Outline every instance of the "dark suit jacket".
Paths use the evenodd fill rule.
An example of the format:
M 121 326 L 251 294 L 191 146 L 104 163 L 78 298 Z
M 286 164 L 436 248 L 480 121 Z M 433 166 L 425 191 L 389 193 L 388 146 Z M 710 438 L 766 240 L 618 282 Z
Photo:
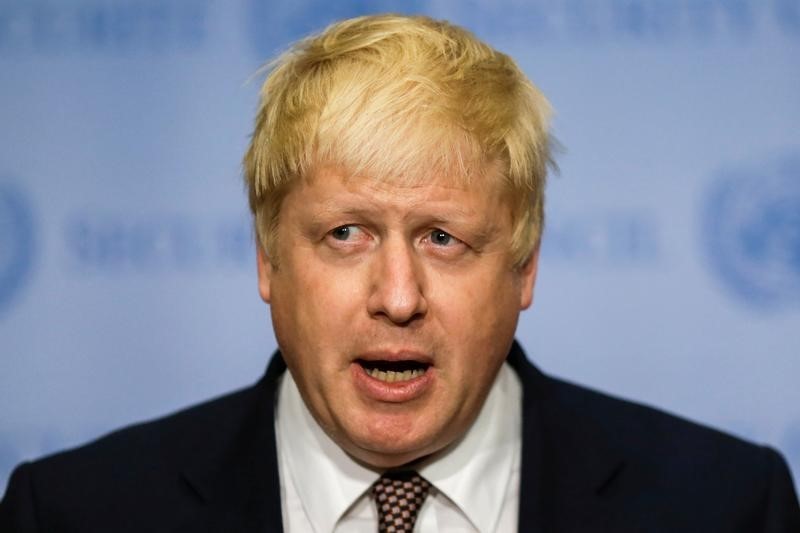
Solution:
M 516 343 L 508 357 L 523 382 L 523 451 L 519 530 L 525 532 L 743 532 L 800 533 L 800 509 L 787 467 L 777 453 L 663 413 L 546 377 L 530 364 Z M 255 386 L 189 409 L 163 419 L 121 430 L 86 446 L 17 467 L 0 508 L 0 532 L 264 532 L 281 530 L 281 509 L 273 417 L 277 378 L 286 370 L 279 354 L 271 362 L 266 374 Z

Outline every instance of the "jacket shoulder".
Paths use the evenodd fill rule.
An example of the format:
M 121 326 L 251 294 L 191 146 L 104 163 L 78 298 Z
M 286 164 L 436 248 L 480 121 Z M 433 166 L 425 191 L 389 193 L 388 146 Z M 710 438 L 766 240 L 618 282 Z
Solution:
M 173 465 L 206 448 L 216 449 L 225 445 L 225 439 L 235 431 L 230 431 L 241 424 L 253 402 L 255 387 L 249 387 L 188 407 L 162 417 L 121 428 L 84 445 L 45 457 L 34 462 L 31 466 L 55 472 L 67 468 L 89 471 L 98 466 L 108 466 L 115 462 L 122 468 L 135 472 L 130 466 L 148 463 L 152 466 Z
M 702 456 L 712 452 L 716 454 L 753 454 L 759 447 L 754 444 L 725 432 L 651 406 L 617 397 L 586 387 L 555 378 L 548 378 L 550 385 L 550 393 L 561 409 L 592 424 L 617 445 L 629 452 L 642 449 L 652 452 L 670 450 L 674 453 L 684 452 Z
M 548 415 L 551 426 L 560 426 L 554 433 L 571 442 L 572 458 L 582 445 L 602 447 L 609 457 L 616 457 L 617 466 L 597 489 L 603 500 L 618 502 L 617 509 L 628 509 L 625 516 L 630 526 L 637 523 L 646 531 L 654 516 L 668 530 L 765 531 L 785 531 L 789 524 L 800 529 L 800 510 L 789 470 L 784 460 L 777 451 L 649 406 L 619 398 L 554 378 L 546 378 L 550 404 L 556 406 Z M 561 468 L 570 468 L 563 454 Z M 552 446 L 565 446 L 557 443 L 553 441 Z M 775 529 L 768 525 L 774 521 Z
M 13 523 L 12 531 L 59 531 L 81 523 L 81 531 L 123 531 L 154 530 L 152 520 L 159 515 L 162 527 L 169 529 L 195 506 L 201 497 L 182 474 L 184 466 L 217 462 L 231 453 L 248 425 L 247 421 L 258 402 L 259 388 L 255 385 L 179 411 L 161 418 L 120 429 L 82 446 L 20 465 L 11 476 L 4 500 L 0 504 L 0 530 Z M 140 517 L 134 513 L 135 508 L 141 510 Z

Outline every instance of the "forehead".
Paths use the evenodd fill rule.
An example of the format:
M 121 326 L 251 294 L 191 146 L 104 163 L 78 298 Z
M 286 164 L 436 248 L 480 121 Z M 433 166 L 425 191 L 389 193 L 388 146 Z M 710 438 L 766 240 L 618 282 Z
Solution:
M 299 180 L 305 186 L 320 186 L 336 184 L 351 192 L 360 192 L 365 194 L 390 189 L 398 191 L 421 191 L 434 188 L 486 195 L 501 195 L 509 191 L 510 187 L 503 170 L 503 165 L 498 161 L 480 162 L 473 159 L 469 161 L 463 160 L 444 166 L 441 160 L 420 161 L 413 165 L 399 165 L 400 170 L 393 172 L 390 159 L 387 165 L 376 167 L 369 165 L 352 165 L 345 163 L 321 163 L 316 165 Z
M 296 189 L 305 193 L 309 200 L 315 198 L 331 206 L 337 203 L 351 199 L 357 202 L 396 203 L 428 204 L 445 202 L 474 204 L 479 199 L 499 206 L 509 202 L 510 196 L 507 192 L 503 177 L 494 168 L 474 169 L 470 171 L 428 172 L 411 175 L 373 175 L 352 172 L 341 166 L 322 165 L 306 175 Z

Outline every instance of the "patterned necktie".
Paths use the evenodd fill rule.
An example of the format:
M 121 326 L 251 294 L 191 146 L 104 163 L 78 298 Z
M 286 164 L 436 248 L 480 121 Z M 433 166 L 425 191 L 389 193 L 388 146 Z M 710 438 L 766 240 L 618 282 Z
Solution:
M 378 529 L 379 533 L 408 532 L 413 532 L 418 512 L 428 494 L 431 484 L 414 471 L 405 471 L 403 472 L 387 472 L 376 481 L 372 488 L 372 493 L 375 500 L 379 516 L 378 523 Z

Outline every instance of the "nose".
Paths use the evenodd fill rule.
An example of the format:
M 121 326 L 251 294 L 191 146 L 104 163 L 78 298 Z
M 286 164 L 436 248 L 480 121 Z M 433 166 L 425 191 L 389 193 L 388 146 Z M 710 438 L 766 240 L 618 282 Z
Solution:
M 368 301 L 368 310 L 371 316 L 386 319 L 397 325 L 408 325 L 426 314 L 428 306 L 425 296 L 425 275 L 419 260 L 410 244 L 400 241 L 394 242 L 387 240 L 382 244 L 374 258 L 371 276 L 371 288 Z

